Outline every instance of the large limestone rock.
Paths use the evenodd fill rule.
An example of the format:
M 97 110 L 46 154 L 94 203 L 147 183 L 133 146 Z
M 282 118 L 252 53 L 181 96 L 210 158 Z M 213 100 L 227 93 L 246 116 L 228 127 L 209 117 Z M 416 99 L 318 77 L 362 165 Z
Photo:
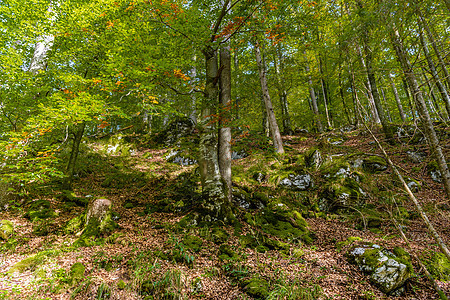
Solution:
M 294 175 L 292 174 L 287 177 L 282 179 L 279 183 L 280 186 L 286 187 L 292 189 L 292 190 L 303 191 L 313 187 L 314 185 L 311 175 L 307 174 L 300 174 Z
M 313 149 L 305 154 L 305 162 L 306 166 L 311 168 L 318 169 L 322 165 L 323 161 L 322 155 L 320 151 L 317 149 Z
M 180 118 L 170 123 L 168 127 L 159 134 L 159 140 L 167 146 L 171 146 L 175 144 L 180 138 L 192 134 L 195 128 L 195 124 L 192 119 L 188 118 Z
M 397 294 L 401 292 L 401 288 L 404 284 L 413 274 L 412 267 L 408 259 L 407 253 L 402 250 L 399 253 L 407 254 L 400 257 L 376 244 L 366 243 L 359 243 L 351 248 L 347 253 L 349 261 L 356 264 L 360 270 L 370 275 L 371 281 L 387 294 Z

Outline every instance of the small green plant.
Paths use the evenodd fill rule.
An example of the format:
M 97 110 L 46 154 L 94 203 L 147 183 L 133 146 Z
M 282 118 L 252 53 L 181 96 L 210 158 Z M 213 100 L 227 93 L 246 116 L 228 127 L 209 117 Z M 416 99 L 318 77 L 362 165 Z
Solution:
M 283 278 L 280 283 L 275 284 L 274 289 L 268 294 L 267 300 L 276 300 L 280 299 L 293 300 L 313 300 L 320 299 L 324 296 L 322 288 L 318 285 L 314 284 L 310 286 L 306 286 L 301 282 L 299 280 L 289 281 Z
M 152 275 L 154 270 L 159 268 L 160 266 L 157 261 L 153 256 L 152 251 L 144 251 L 136 254 L 134 259 L 127 262 L 127 264 L 131 267 L 133 274 L 133 279 L 131 282 L 131 286 L 139 290 L 144 282 Z
M 150 289 L 155 299 L 182 300 L 188 298 L 184 294 L 183 290 L 185 286 L 185 280 L 183 274 L 180 270 L 174 269 L 169 269 L 160 279 L 156 281 L 151 284 L 152 285 Z
M 93 282 L 91 277 L 87 277 L 74 289 L 71 295 L 70 299 L 74 299 L 79 295 L 87 292 L 89 288 Z
M 101 283 L 101 284 L 97 290 L 97 294 L 96 299 L 97 300 L 109 299 L 111 296 L 111 288 L 107 285 L 105 283 Z

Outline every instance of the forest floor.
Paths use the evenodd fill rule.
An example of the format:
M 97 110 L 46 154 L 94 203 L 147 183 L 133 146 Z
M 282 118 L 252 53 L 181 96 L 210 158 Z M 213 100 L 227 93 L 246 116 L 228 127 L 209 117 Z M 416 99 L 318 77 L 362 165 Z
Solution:
M 67 207 L 59 196 L 62 192 L 52 185 L 37 188 L 26 196 L 27 201 L 48 200 L 56 215 L 46 220 L 33 222 L 23 216 L 27 208 L 19 206 L 0 212 L 0 220 L 10 220 L 14 225 L 15 234 L 7 241 L 0 241 L 0 299 L 253 299 L 259 297 L 239 282 L 255 274 L 266 280 L 270 294 L 261 297 L 272 299 L 438 299 L 437 294 L 414 258 L 412 262 L 416 276 L 408 280 L 405 293 L 398 297 L 384 295 L 356 265 L 349 263 L 344 251 L 339 252 L 335 244 L 356 236 L 389 249 L 399 246 L 420 256 L 428 250 L 439 251 L 420 218 L 411 218 L 404 222 L 405 232 L 413 250 L 408 248 L 389 218 L 383 217 L 377 230 L 361 229 L 357 212 L 334 213 L 306 216 L 306 220 L 315 237 L 311 244 L 291 240 L 291 249 L 287 254 L 277 250 L 262 252 L 242 246 L 239 236 L 258 232 L 243 219 L 244 209 L 237 209 L 242 226 L 238 235 L 232 226 L 223 226 L 227 236 L 225 243 L 238 254 L 235 259 L 226 260 L 219 258 L 221 244 L 214 239 L 214 227 L 177 228 L 176 224 L 188 213 L 176 203 L 184 191 L 182 175 L 195 173 L 196 165 L 184 166 L 167 162 L 165 156 L 172 148 L 150 147 L 148 143 L 141 143 L 130 156 L 108 155 L 101 151 L 103 145 L 93 142 L 83 146 L 94 154 L 79 157 L 85 169 L 75 183 L 74 190 L 77 197 L 106 197 L 112 201 L 114 210 L 120 217 L 117 221 L 119 229 L 85 247 L 72 247 L 78 235 L 64 233 L 64 226 L 71 219 L 83 213 L 84 207 L 75 206 Z M 404 175 L 421 182 L 421 188 L 415 194 L 445 242 L 450 245 L 450 205 L 440 184 L 432 180 L 427 171 L 427 163 L 432 159 L 428 156 L 421 162 L 412 164 L 405 153 L 409 150 L 428 152 L 426 146 L 397 143 L 393 145 L 383 143 L 388 153 Z M 345 141 L 340 146 L 328 146 L 327 155 L 357 152 L 381 154 L 371 137 L 360 131 L 345 132 Z M 316 134 L 301 134 L 283 137 L 289 155 L 301 154 L 320 143 L 321 137 Z M 405 196 L 400 187 L 391 187 L 392 171 L 388 169 L 382 174 L 376 174 L 371 177 L 381 191 L 385 182 L 393 195 Z M 251 148 L 246 150 L 249 156 L 233 161 L 233 171 L 241 172 L 260 163 Z M 45 253 L 41 259 L 27 267 L 23 272 L 7 273 L 15 264 L 37 253 Z M 79 261 L 86 267 L 82 278 L 74 285 L 68 282 L 71 265 Z M 381 211 L 388 211 L 392 203 L 385 204 L 376 194 L 369 194 L 366 201 Z M 202 247 L 192 250 L 183 244 L 187 236 L 198 236 Z M 440 288 L 450 297 L 450 282 L 437 281 Z M 412 203 L 406 200 L 401 203 L 409 212 L 416 211 Z M 446 140 L 444 147 L 449 159 L 450 141 Z M 157 210 L 162 200 L 166 200 L 167 206 Z M 175 250 L 181 255 L 179 260 L 173 255 Z

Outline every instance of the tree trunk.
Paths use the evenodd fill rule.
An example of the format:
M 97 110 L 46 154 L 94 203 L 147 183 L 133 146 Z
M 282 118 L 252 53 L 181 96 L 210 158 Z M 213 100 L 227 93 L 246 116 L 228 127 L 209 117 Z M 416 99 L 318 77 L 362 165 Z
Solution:
M 348 108 L 345 100 L 343 87 L 342 76 L 342 69 L 340 66 L 339 71 L 339 78 L 338 76 L 339 84 L 339 92 L 342 102 L 344 109 L 344 111 L 348 124 L 353 124 L 353 123 L 350 117 L 349 108 Z
M 433 62 L 427 46 L 426 43 L 423 33 L 421 22 L 419 20 L 419 35 L 422 48 L 432 75 L 434 81 L 438 89 L 445 104 L 446 109 L 447 111 L 448 117 L 450 120 L 450 98 L 445 87 L 442 83 L 440 79 L 437 71 Z
M 54 35 L 43 35 L 38 37 L 38 40 L 35 46 L 33 56 L 31 60 L 30 66 L 28 71 L 34 74 L 38 74 L 41 71 L 45 71 L 47 66 L 47 55 L 50 51 L 53 45 L 54 39 Z M 51 4 L 47 11 L 51 14 L 53 10 Z M 55 18 L 53 16 L 51 20 L 52 22 Z
M 219 167 L 217 146 L 218 142 L 216 126 L 212 116 L 216 111 L 218 100 L 218 79 L 217 52 L 213 49 L 209 47 L 203 50 L 206 64 L 206 84 L 202 101 L 201 114 L 201 120 L 197 123 L 200 130 L 199 157 L 199 168 L 202 187 L 203 200 L 200 206 L 201 208 L 202 220 L 209 222 L 219 220 L 229 221 L 232 216 L 231 206 L 228 200 L 227 190 L 220 173 Z
M 404 113 L 402 104 L 398 94 L 398 92 L 391 73 L 390 75 L 389 73 L 389 77 L 391 85 L 396 102 L 398 110 L 399 110 L 399 114 L 401 118 L 402 122 L 404 122 L 406 121 L 406 117 Z
M 194 92 L 191 96 L 192 104 L 192 110 L 189 116 L 189 118 L 194 122 L 192 123 L 197 124 L 197 102 L 196 95 Z M 193 66 L 191 70 L 191 74 L 192 80 L 191 82 L 192 86 L 195 86 L 195 83 L 197 75 L 197 69 L 195 65 L 196 59 L 197 61 L 195 54 L 193 58 L 194 63 Z
M 283 90 L 280 94 L 280 102 L 282 110 L 283 120 L 283 130 L 284 134 L 288 135 L 292 135 L 293 131 L 292 130 L 289 112 L 289 108 L 287 98 L 287 91 Z
M 395 28 L 391 28 L 390 37 L 405 76 L 413 93 L 415 102 L 419 113 L 419 116 L 424 127 L 425 135 L 430 146 L 432 155 L 436 158 L 442 178 L 446 194 L 450 199 L 450 173 L 441 147 L 438 140 L 432 121 L 430 117 L 420 88 L 413 69 L 410 63 L 407 52 L 405 50 L 399 34 Z
M 406 78 L 403 75 L 402 77 L 403 87 L 405 94 L 407 100 L 410 108 L 412 113 L 413 111 L 414 113 L 415 109 L 415 106 L 412 100 L 411 99 L 410 92 L 410 88 L 408 85 Z M 416 122 L 416 115 L 417 114 L 413 113 L 412 114 L 413 120 L 415 124 Z
M 226 44 L 220 51 L 220 63 L 222 70 L 220 76 L 220 101 L 219 105 L 220 109 L 219 128 L 219 149 L 218 156 L 220 173 L 226 185 L 228 199 L 231 203 L 232 191 L 231 155 L 231 128 L 229 127 L 231 120 L 231 65 L 230 46 Z
M 434 113 L 437 119 L 442 120 L 440 121 L 445 121 L 445 117 L 442 114 L 442 110 L 437 100 L 437 98 L 434 92 L 433 86 L 431 85 L 430 81 L 426 75 L 426 71 L 424 67 L 423 70 L 423 76 L 425 84 L 428 86 L 429 91 L 429 95 L 427 103 L 428 105 Z
M 284 150 L 282 141 L 281 136 L 273 108 L 267 84 L 266 73 L 266 69 L 263 61 L 261 55 L 261 54 L 258 42 L 254 45 L 256 60 L 259 72 L 260 82 L 264 101 L 271 135 L 273 140 L 274 147 L 276 152 L 280 154 L 284 154 Z
M 318 109 L 317 100 L 316 98 L 311 75 L 309 74 L 310 70 L 308 61 L 305 52 L 304 55 L 306 63 L 306 72 L 308 75 L 308 80 L 310 96 L 311 98 L 312 110 L 314 114 L 315 118 L 315 122 L 319 132 L 322 133 L 323 131 L 323 127 L 320 119 L 320 115 Z
M 367 74 L 368 80 L 370 84 L 371 91 L 378 116 L 382 125 L 385 136 L 388 140 L 393 140 L 393 134 L 383 108 L 379 94 L 375 76 L 372 65 L 373 61 L 372 55 L 372 51 L 368 45 L 367 36 L 364 40 L 364 47 L 363 45 L 364 52 L 364 56 Z
M 326 84 L 324 78 L 324 74 L 322 64 L 322 60 L 320 56 L 318 57 L 319 65 L 319 69 L 321 76 L 321 85 L 323 96 L 325 110 L 328 128 L 331 129 L 333 128 L 331 121 L 330 115 L 328 107 L 329 99 L 328 95 L 327 90 Z
M 444 73 L 444 76 L 447 83 L 448 88 L 450 88 L 450 76 L 444 60 L 437 46 L 437 44 L 433 34 L 432 33 L 426 21 L 423 17 L 422 13 L 418 9 L 419 18 L 420 16 L 420 21 L 424 29 L 436 55 L 438 59 L 439 63 L 439 65 Z
M 79 151 L 79 147 L 82 139 L 86 124 L 85 121 L 80 122 L 82 123 L 77 124 L 74 132 L 73 133 L 73 140 L 72 149 L 68 164 L 66 170 L 66 176 L 67 176 L 63 183 L 64 189 L 71 190 L 72 190 L 73 176 L 74 176 L 75 168 L 76 163 Z
M 375 123 L 380 123 L 380 119 L 378 114 L 374 100 L 374 96 L 373 98 L 371 83 L 368 77 L 365 83 L 367 90 L 367 96 L 370 108 L 371 108 L 372 114 L 372 118 Z M 366 64 L 360 47 L 359 45 L 356 45 L 357 51 L 360 58 L 361 63 L 364 69 L 367 70 Z
M 284 66 L 282 53 L 280 47 L 277 47 L 277 56 L 273 59 L 276 72 L 276 82 L 280 104 L 282 115 L 283 134 L 288 135 L 292 134 L 291 122 L 289 112 L 289 108 L 287 100 L 288 93 L 286 88 L 285 83 L 282 79 L 282 74 L 284 70 Z

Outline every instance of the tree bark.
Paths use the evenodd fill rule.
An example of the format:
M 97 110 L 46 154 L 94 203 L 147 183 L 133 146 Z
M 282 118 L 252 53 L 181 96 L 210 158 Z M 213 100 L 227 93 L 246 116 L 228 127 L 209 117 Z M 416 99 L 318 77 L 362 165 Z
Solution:
M 308 60 L 305 52 L 304 55 L 306 63 L 306 72 L 308 75 L 308 79 L 310 98 L 311 98 L 312 110 L 314 114 L 315 122 L 318 130 L 321 134 L 323 131 L 323 127 L 320 118 L 317 102 L 313 85 L 312 78 L 310 74 L 309 75 L 310 71 Z
M 278 46 L 277 53 L 279 54 L 274 58 L 274 62 L 276 73 L 276 77 L 278 93 L 282 115 L 283 134 L 290 135 L 292 134 L 291 122 L 289 112 L 289 107 L 287 99 L 288 92 L 283 81 L 282 81 L 281 77 L 284 70 L 283 57 L 281 51 Z M 278 58 L 278 63 L 277 61 Z
M 438 59 L 440 68 L 441 68 L 444 73 L 445 80 L 447 81 L 447 85 L 450 89 L 450 76 L 445 62 L 439 49 L 438 49 L 436 41 L 433 34 L 430 29 L 419 8 L 418 11 L 419 17 L 422 25 L 425 30 L 425 31 L 435 53 Z M 449 1 L 450 3 L 450 0 L 446 0 Z
M 231 137 L 232 139 L 231 129 L 229 126 L 231 120 L 231 63 L 230 46 L 226 45 L 220 49 L 220 64 L 222 70 L 220 76 L 220 101 L 219 105 L 220 109 L 219 128 L 219 149 L 218 156 L 220 173 L 226 185 L 228 199 L 231 203 L 232 189 L 231 155 Z
M 82 122 L 76 125 L 75 130 L 73 133 L 73 141 L 71 153 L 68 164 L 66 170 L 66 176 L 67 176 L 63 183 L 64 187 L 64 189 L 71 190 L 72 190 L 73 177 L 75 172 L 75 167 L 79 151 L 79 147 L 82 139 L 86 124 L 84 120 Z
M 430 117 L 420 88 L 417 81 L 415 73 L 409 60 L 408 55 L 404 47 L 397 29 L 395 28 L 391 28 L 390 36 L 392 43 L 405 76 L 412 91 L 421 122 L 422 122 L 427 140 L 430 146 L 432 155 L 436 158 L 441 174 L 444 187 L 447 197 L 450 198 L 450 173 L 441 147 L 438 140 L 432 121 Z
M 274 146 L 276 153 L 282 154 L 284 153 L 284 149 L 282 141 L 281 136 L 277 122 L 273 108 L 267 84 L 266 73 L 266 69 L 263 61 L 261 55 L 261 54 L 258 42 L 254 45 L 256 60 L 259 72 L 260 82 L 264 101 L 266 110 L 267 116 L 269 123 L 270 132 L 272 137 Z
M 54 35 L 49 34 L 45 34 L 38 37 L 38 40 L 35 46 L 33 56 L 31 60 L 30 66 L 28 71 L 34 74 L 38 74 L 41 71 L 45 71 L 47 66 L 47 56 L 51 49 L 53 45 L 54 39 Z M 51 13 L 53 10 L 51 4 L 47 11 Z M 54 21 L 54 17 L 50 20 Z
M 200 130 L 199 157 L 199 163 L 200 177 L 202 186 L 203 202 L 200 204 L 202 216 L 201 217 L 203 221 L 209 222 L 218 220 L 229 221 L 232 216 L 231 206 L 228 200 L 227 190 L 220 173 L 218 158 L 218 151 L 217 147 L 218 143 L 217 133 L 215 121 L 212 116 L 216 111 L 218 100 L 218 66 L 217 51 L 209 47 L 203 50 L 206 66 L 206 84 L 202 101 L 201 114 L 201 120 L 197 123 Z
M 328 95 L 327 90 L 326 84 L 324 78 L 324 74 L 322 64 L 322 60 L 320 56 L 318 57 L 319 65 L 319 69 L 321 76 L 321 80 L 320 78 L 324 103 L 326 119 L 327 119 L 327 124 L 329 129 L 332 129 L 333 127 L 331 121 L 330 115 L 328 107 L 329 99 Z
M 389 74 L 389 77 L 391 85 L 396 102 L 400 117 L 401 117 L 402 122 L 406 122 L 406 118 L 401 101 L 399 97 L 398 93 L 392 74 Z
M 368 80 L 370 84 L 371 91 L 378 116 L 382 125 L 385 136 L 388 140 L 392 140 L 393 138 L 392 130 L 391 130 L 382 105 L 376 81 L 375 75 L 372 64 L 373 62 L 372 51 L 368 44 L 367 37 L 364 38 L 364 43 L 363 47 L 364 51 L 364 57 Z
M 450 98 L 445 87 L 442 83 L 440 79 L 437 71 L 428 49 L 423 33 L 423 29 L 420 21 L 418 22 L 419 26 L 419 35 L 422 48 L 432 75 L 434 81 L 441 95 L 443 101 L 444 101 L 448 116 L 448 119 L 450 119 Z
M 365 82 L 367 89 L 367 96 L 370 108 L 371 108 L 373 121 L 377 124 L 381 122 L 376 107 L 374 100 L 374 97 L 373 97 L 371 84 L 369 79 L 367 76 L 367 81 Z M 367 70 L 366 64 L 360 47 L 359 45 L 356 45 L 357 51 L 361 61 L 361 63 L 364 69 Z

